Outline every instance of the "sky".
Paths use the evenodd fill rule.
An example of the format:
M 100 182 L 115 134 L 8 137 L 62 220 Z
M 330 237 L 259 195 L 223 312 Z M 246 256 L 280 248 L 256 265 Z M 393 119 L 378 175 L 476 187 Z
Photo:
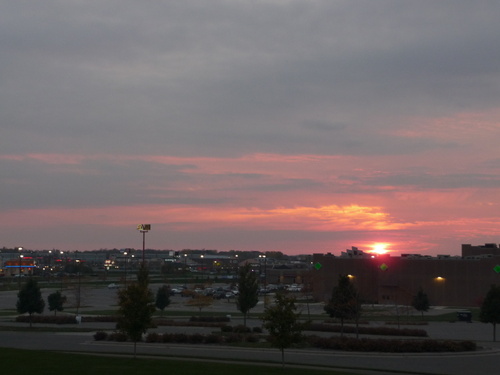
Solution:
M 385 248 L 395 254 L 460 255 L 460 244 L 500 243 L 500 30 L 498 1 L 280 0 L 209 0 L 155 1 L 107 0 L 0 0 L 0 246 L 34 249 L 87 250 L 107 248 L 143 248 L 138 224 L 152 224 L 146 238 L 146 248 L 281 251 L 288 254 L 339 253 L 352 245 L 364 250 Z

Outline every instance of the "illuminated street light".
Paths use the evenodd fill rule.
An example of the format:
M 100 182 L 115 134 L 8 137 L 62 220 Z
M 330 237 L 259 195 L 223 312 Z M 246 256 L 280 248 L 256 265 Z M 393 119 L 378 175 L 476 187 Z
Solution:
M 137 230 L 139 230 L 143 235 L 143 247 L 142 258 L 142 262 L 143 268 L 145 265 L 145 235 L 150 229 L 151 231 L 151 224 L 140 224 L 137 226 Z

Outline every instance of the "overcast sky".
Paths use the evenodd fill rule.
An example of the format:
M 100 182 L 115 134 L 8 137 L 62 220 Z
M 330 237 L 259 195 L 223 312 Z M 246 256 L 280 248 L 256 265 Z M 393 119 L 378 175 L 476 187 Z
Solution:
M 383 1 L 192 0 L 172 1 L 88 0 L 0 1 L 0 247 L 22 246 L 33 249 L 89 250 L 103 248 L 142 248 L 142 237 L 135 227 L 142 222 L 152 224 L 145 246 L 160 249 L 276 250 L 288 253 L 339 252 L 354 245 L 369 251 L 377 242 L 398 253 L 459 254 L 461 243 L 500 243 L 500 1 Z

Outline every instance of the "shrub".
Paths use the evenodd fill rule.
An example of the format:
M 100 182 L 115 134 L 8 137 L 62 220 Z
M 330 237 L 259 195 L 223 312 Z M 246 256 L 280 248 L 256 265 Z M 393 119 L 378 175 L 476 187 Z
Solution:
M 174 333 L 172 336 L 173 342 L 178 343 L 187 343 L 188 341 L 188 335 L 187 335 L 183 333 Z
M 211 323 L 220 322 L 230 322 L 230 318 L 226 316 L 208 316 L 202 317 L 204 316 L 195 317 L 197 316 L 193 316 L 190 318 L 190 322 L 207 322 Z
M 113 315 L 108 315 L 110 316 L 105 315 L 107 316 L 85 316 L 85 322 L 116 322 L 118 321 L 118 317 Z
M 127 341 L 128 337 L 125 333 L 119 332 L 114 332 L 108 335 L 108 341 L 112 341 L 123 342 Z
M 400 329 L 388 327 L 358 327 L 357 331 L 360 334 L 381 335 L 390 336 L 404 336 L 427 337 L 427 331 L 420 329 Z M 307 328 L 308 331 L 335 332 L 341 332 L 342 326 L 317 323 L 310 323 Z M 343 326 L 343 333 L 356 333 L 356 326 Z
M 237 333 L 232 333 L 225 337 L 225 342 L 228 343 L 237 343 L 242 342 L 242 335 Z
M 31 315 L 31 322 L 34 323 L 57 324 L 77 324 L 75 315 L 61 315 L 57 316 L 51 315 Z M 30 319 L 29 315 L 21 315 L 16 317 L 16 322 L 29 323 Z
M 199 344 L 204 342 L 205 338 L 206 337 L 202 334 L 197 333 L 190 335 L 189 335 L 188 339 L 189 343 L 194 344 Z
M 251 343 L 259 342 L 260 340 L 259 336 L 251 334 L 247 335 L 246 334 L 245 341 Z
M 226 326 L 226 325 L 221 327 L 221 332 L 225 333 L 229 333 L 233 332 L 233 327 L 231 326 Z
M 342 337 L 344 338 L 335 337 L 327 338 L 315 336 L 309 336 L 307 339 L 309 344 L 314 347 L 324 349 L 351 351 L 374 352 L 389 352 L 398 353 L 411 352 L 415 353 L 426 352 L 447 352 L 470 351 L 476 350 L 476 344 L 471 341 L 435 340 L 409 340 L 387 339 L 371 339 L 365 338 L 359 339 Z
M 249 327 L 242 325 L 238 325 L 234 327 L 232 331 L 236 333 L 250 333 L 251 331 Z
M 102 331 L 97 331 L 93 336 L 95 341 L 102 341 L 107 339 L 108 338 L 108 334 L 106 332 Z
M 223 341 L 223 336 L 214 334 L 210 334 L 205 337 L 205 343 L 208 344 L 221 344 Z
M 145 341 L 149 343 L 159 343 L 163 342 L 163 336 L 157 333 L 148 333 L 146 337 Z
M 165 343 L 170 343 L 174 341 L 173 334 L 169 333 L 164 333 L 162 336 L 162 342 Z

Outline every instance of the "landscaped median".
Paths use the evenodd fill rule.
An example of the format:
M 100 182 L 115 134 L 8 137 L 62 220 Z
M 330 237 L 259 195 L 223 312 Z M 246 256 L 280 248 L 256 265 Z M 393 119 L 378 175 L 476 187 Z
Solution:
M 327 350 L 353 351 L 360 352 L 381 352 L 404 353 L 443 352 L 456 352 L 475 351 L 477 347 L 475 342 L 467 340 L 450 340 L 418 339 L 409 338 L 401 339 L 355 338 L 347 337 L 321 337 L 314 335 L 303 335 L 303 341 L 296 347 L 303 348 L 315 348 Z M 224 326 L 220 333 L 216 332 L 210 334 L 160 333 L 149 333 L 144 337 L 144 341 L 151 343 L 203 344 L 236 345 L 248 345 L 253 347 L 257 345 L 264 347 L 271 347 L 268 341 L 269 337 L 258 327 L 250 328 L 242 326 Z M 126 335 L 118 332 L 108 333 L 100 331 L 94 335 L 94 340 L 127 341 Z

